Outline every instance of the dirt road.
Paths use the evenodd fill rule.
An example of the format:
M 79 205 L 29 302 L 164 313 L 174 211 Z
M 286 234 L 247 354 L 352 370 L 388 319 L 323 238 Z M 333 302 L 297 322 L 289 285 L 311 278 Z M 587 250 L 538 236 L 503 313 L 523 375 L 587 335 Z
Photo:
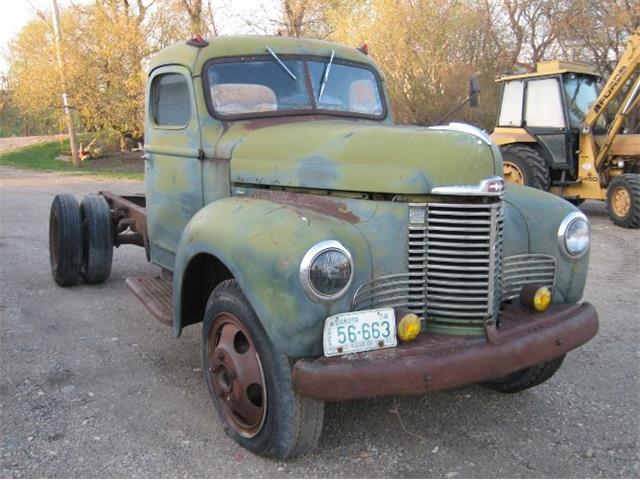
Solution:
M 115 251 L 112 278 L 104 285 L 59 289 L 52 281 L 48 266 L 47 226 L 50 202 L 57 192 L 71 191 L 78 197 L 103 188 L 127 194 L 142 191 L 142 183 L 104 181 L 25 172 L 3 168 L 0 172 L 0 417 L 1 423 L 0 460 L 4 477 L 140 477 L 250 477 L 259 476 L 282 477 L 636 477 L 640 474 L 638 452 L 640 388 L 639 364 L 640 324 L 638 299 L 640 232 L 613 227 L 600 204 L 587 202 L 584 209 L 593 222 L 593 245 L 590 277 L 585 297 L 598 307 L 602 327 L 596 339 L 568 356 L 563 367 L 552 380 L 538 388 L 507 397 L 476 385 L 423 396 L 390 398 L 326 406 L 326 421 L 318 451 L 307 457 L 284 463 L 262 459 L 246 452 L 226 437 L 214 413 L 201 378 L 199 355 L 199 327 L 188 327 L 180 339 L 173 338 L 169 328 L 157 323 L 127 289 L 124 278 L 154 273 L 137 247 L 125 246 Z
M 2 153 L 10 150 L 35 144 L 49 142 L 58 141 L 66 137 L 66 135 L 52 135 L 50 136 L 39 136 L 17 137 L 4 137 L 0 138 L 0 153 Z

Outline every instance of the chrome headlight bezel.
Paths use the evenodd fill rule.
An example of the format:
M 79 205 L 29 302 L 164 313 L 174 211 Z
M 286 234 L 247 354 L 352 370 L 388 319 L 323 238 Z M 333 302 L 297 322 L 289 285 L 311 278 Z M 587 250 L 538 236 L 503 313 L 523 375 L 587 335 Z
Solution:
M 568 257 L 572 259 L 578 259 L 584 256 L 590 250 L 590 224 L 588 219 L 584 213 L 580 212 L 570 212 L 562 221 L 558 229 L 558 242 L 562 252 Z M 570 251 L 567 245 L 567 234 L 571 227 L 577 222 L 585 222 L 588 232 L 588 240 L 585 248 L 581 251 L 577 253 L 574 253 Z
M 354 265 L 352 255 L 346 247 L 336 240 L 326 240 L 317 243 L 308 250 L 303 257 L 300 264 L 299 274 L 299 278 L 304 291 L 313 301 L 324 303 L 330 303 L 339 299 L 347 292 L 353 280 L 354 274 Z M 314 288 L 310 278 L 311 268 L 318 257 L 328 251 L 335 251 L 339 252 L 345 256 L 349 263 L 350 271 L 350 276 L 345 286 L 339 291 L 331 295 L 325 295 Z

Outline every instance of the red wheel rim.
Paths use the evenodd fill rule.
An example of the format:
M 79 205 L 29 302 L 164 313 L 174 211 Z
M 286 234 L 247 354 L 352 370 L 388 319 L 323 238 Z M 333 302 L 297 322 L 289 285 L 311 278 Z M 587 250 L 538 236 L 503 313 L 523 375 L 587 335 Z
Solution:
M 215 317 L 207 337 L 207 372 L 215 401 L 220 407 L 229 425 L 243 437 L 251 438 L 259 433 L 265 421 L 267 408 L 267 394 L 261 361 L 248 331 L 235 316 L 227 312 L 222 312 Z

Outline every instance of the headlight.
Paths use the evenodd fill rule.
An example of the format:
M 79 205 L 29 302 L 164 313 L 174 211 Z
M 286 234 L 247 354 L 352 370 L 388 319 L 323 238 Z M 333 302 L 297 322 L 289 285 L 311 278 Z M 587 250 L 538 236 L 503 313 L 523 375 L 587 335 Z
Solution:
M 353 261 L 350 253 L 341 243 L 334 240 L 320 242 L 309 249 L 302 259 L 300 267 L 300 280 L 304 289 L 311 298 L 316 301 L 327 302 L 333 301 L 341 297 L 349 287 L 353 276 Z
M 572 258 L 579 258 L 588 251 L 590 243 L 590 228 L 589 223 L 585 215 L 580 212 L 572 212 L 566 216 L 560 225 L 558 232 L 558 240 L 563 251 Z

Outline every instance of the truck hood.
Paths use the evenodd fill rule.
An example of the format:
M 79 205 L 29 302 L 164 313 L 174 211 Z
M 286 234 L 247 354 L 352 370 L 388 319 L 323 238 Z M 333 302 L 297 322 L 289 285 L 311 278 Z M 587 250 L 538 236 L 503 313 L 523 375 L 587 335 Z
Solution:
M 223 135 L 216 148 L 216 157 L 230 158 L 230 173 L 232 182 L 247 184 L 378 193 L 413 194 L 429 194 L 434 187 L 456 185 L 476 185 L 482 179 L 502 171 L 492 146 L 472 134 L 455 131 L 412 126 L 396 126 L 378 123 L 343 120 L 311 120 L 270 125 L 262 123 L 236 124 Z

